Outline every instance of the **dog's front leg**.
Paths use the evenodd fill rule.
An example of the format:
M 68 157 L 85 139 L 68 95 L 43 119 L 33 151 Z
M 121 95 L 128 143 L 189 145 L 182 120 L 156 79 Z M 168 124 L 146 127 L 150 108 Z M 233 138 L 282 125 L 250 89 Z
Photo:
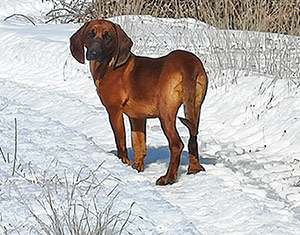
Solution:
M 128 157 L 127 150 L 126 146 L 125 133 L 124 121 L 122 112 L 118 109 L 110 108 L 112 109 L 108 109 L 110 123 L 113 130 L 113 131 L 118 152 L 118 156 L 122 161 L 124 163 L 131 165 L 131 162 L 129 158 Z
M 130 118 L 131 129 L 132 135 L 132 143 L 134 151 L 134 164 L 131 166 L 135 169 L 139 172 L 140 172 L 144 171 L 145 167 L 145 159 L 147 151 L 146 142 L 146 119 L 144 118 L 138 119 L 134 118 Z

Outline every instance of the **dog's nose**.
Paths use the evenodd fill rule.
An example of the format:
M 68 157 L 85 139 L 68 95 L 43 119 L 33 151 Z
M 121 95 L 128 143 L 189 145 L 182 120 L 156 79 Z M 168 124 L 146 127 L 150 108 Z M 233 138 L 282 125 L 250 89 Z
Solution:
M 87 51 L 86 56 L 87 60 L 99 60 L 101 56 L 102 52 L 101 48 L 101 44 L 98 42 L 93 42 L 92 44 L 87 47 Z
M 92 50 L 91 55 L 96 57 L 98 55 L 97 51 L 93 51 Z
M 87 52 L 86 57 L 87 55 L 87 60 L 97 60 L 100 56 L 100 51 L 98 50 L 92 49 L 88 49 Z

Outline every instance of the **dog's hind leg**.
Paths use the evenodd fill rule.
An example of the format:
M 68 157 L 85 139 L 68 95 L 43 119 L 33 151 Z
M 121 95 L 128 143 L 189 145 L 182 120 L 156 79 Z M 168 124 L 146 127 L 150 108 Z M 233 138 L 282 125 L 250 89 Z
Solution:
M 184 100 L 185 114 L 186 118 L 179 118 L 184 125 L 188 128 L 190 136 L 188 143 L 189 159 L 189 163 L 188 174 L 194 174 L 205 170 L 201 165 L 199 159 L 197 138 L 201 106 L 203 102 L 206 93 L 207 85 L 207 79 L 205 74 L 201 72 L 200 76 L 196 76 L 195 80 L 184 83 Z
M 176 109 L 175 104 L 171 109 L 169 105 L 169 112 L 164 112 L 162 116 L 160 119 L 164 133 L 168 139 L 171 156 L 167 173 L 163 176 L 159 178 L 156 182 L 157 185 L 164 185 L 171 184 L 175 183 L 178 177 L 178 169 L 180 162 L 181 154 L 184 146 L 182 141 L 178 133 L 175 125 L 176 121 L 177 107 Z
M 188 144 L 189 158 L 189 163 L 188 174 L 195 174 L 201 171 L 205 171 L 204 167 L 200 164 L 198 149 L 197 136 L 191 135 L 191 132 Z

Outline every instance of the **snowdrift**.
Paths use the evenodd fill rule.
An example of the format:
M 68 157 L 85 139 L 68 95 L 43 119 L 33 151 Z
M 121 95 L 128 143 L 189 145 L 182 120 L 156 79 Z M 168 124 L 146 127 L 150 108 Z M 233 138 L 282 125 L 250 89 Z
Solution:
M 69 37 L 80 25 L 48 25 L 43 23 L 43 15 L 51 6 L 38 0 L 24 1 L 3 0 L 0 4 L 0 48 L 1 52 L 0 75 L 0 232 L 6 234 L 56 234 L 64 230 L 64 234 L 70 234 L 72 229 L 101 231 L 96 225 L 102 224 L 102 233 L 146 234 L 299 234 L 300 224 L 300 148 L 298 142 L 300 138 L 299 49 L 299 37 L 286 36 L 253 32 L 218 30 L 193 19 L 158 19 L 147 16 L 124 16 L 111 19 L 122 26 L 134 42 L 133 52 L 139 55 L 162 56 L 175 49 L 184 49 L 194 52 L 200 57 L 209 73 L 210 87 L 202 110 L 199 134 L 200 153 L 207 172 L 195 175 L 186 175 L 188 159 L 185 151 L 182 157 L 179 180 L 172 186 L 161 187 L 155 186 L 156 179 L 165 172 L 169 158 L 167 143 L 158 120 L 148 120 L 147 125 L 147 135 L 148 153 L 145 172 L 139 173 L 121 163 L 114 154 L 114 140 L 105 109 L 99 101 L 87 65 L 81 65 L 72 58 L 69 51 Z M 22 17 L 14 17 L 4 21 L 5 17 L 14 13 L 28 14 L 36 22 L 35 26 Z M 186 145 L 189 133 L 178 120 L 178 129 Z M 126 128 L 129 134 L 129 124 L 127 119 Z M 130 147 L 130 138 L 127 134 L 127 142 Z

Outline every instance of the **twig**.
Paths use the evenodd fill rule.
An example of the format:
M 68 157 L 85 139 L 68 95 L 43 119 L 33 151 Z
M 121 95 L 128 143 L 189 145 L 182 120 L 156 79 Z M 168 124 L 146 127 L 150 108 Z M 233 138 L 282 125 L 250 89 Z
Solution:
M 73 14 L 66 14 L 64 15 L 59 15 L 50 19 L 45 22 L 46 24 L 56 20 L 60 18 L 66 18 L 70 16 L 73 16 Z
M 132 212 L 132 208 L 135 203 L 136 202 L 133 202 L 130 207 L 128 216 L 127 217 L 120 230 L 119 234 L 121 235 L 123 231 L 123 230 L 125 227 L 125 226 L 128 222 Z
M 7 103 L 6 105 L 3 105 L 5 106 L 1 108 L 0 111 L 2 111 L 9 106 L 8 105 Z
M 1 147 L 0 146 L 0 151 L 5 163 L 6 163 L 6 159 L 3 152 Z
M 52 16 L 50 15 L 57 12 L 61 13 L 61 11 L 65 11 L 69 13 L 70 14 L 76 14 L 76 13 L 75 9 L 72 9 L 70 10 L 66 8 L 56 8 L 58 9 L 54 9 L 50 11 L 45 15 L 48 16 Z
M 22 14 L 14 14 L 12 15 L 11 15 L 5 18 L 4 21 L 5 21 L 13 17 L 18 16 L 24 17 L 26 19 L 35 26 L 36 25 L 33 20 L 32 20 L 28 17 Z
M 15 172 L 16 163 L 17 159 L 17 120 L 16 118 L 14 119 L 15 123 L 15 147 L 14 156 L 13 169 L 12 176 L 14 176 Z

